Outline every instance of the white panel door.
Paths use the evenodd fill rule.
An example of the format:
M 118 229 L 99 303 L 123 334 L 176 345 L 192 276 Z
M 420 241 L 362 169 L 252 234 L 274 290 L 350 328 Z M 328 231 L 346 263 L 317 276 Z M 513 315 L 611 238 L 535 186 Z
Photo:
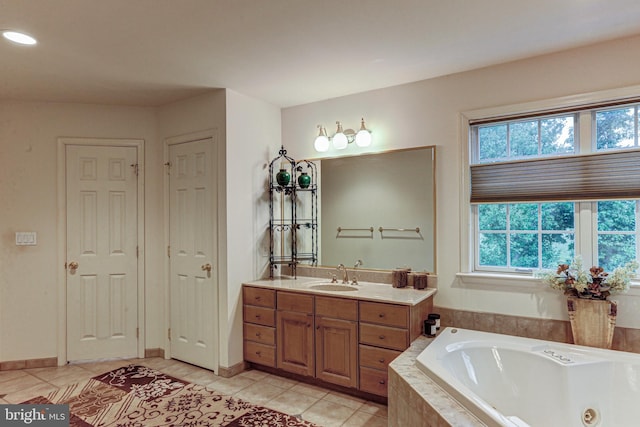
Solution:
M 216 261 L 217 257 L 215 250 L 217 245 L 216 223 L 216 184 L 214 146 L 212 138 L 169 145 L 170 167 L 169 171 L 170 205 L 170 320 L 171 357 L 215 371 L 218 367 L 217 330 L 217 297 L 218 289 Z
M 78 360 L 123 357 L 135 357 L 137 353 L 137 276 L 137 151 L 135 147 L 68 145 L 66 149 L 67 243 L 67 360 Z

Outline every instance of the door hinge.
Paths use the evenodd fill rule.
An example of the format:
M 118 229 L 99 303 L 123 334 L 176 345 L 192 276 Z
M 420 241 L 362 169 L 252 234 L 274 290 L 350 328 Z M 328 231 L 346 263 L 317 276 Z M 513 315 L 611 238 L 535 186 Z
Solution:
M 139 339 L 139 328 L 136 328 L 136 339 Z
M 165 163 L 164 162 L 164 166 L 168 167 L 167 168 L 167 174 L 170 175 L 170 173 L 172 165 L 170 161 Z
M 139 164 L 137 163 L 135 163 L 130 165 L 133 169 L 136 176 L 136 178 L 139 174 Z
M 171 254 L 170 249 L 170 245 L 168 245 L 167 248 L 167 257 L 169 257 L 170 259 Z
M 136 246 L 136 258 L 139 258 L 139 246 Z
M 168 331 L 168 340 L 171 341 L 171 328 L 169 328 Z

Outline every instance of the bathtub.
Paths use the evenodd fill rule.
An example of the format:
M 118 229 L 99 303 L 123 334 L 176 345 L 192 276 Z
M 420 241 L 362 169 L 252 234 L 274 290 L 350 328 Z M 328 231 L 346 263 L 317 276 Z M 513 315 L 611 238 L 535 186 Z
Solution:
M 629 427 L 640 425 L 640 355 L 636 354 L 455 328 L 445 328 L 418 357 L 416 363 L 421 370 L 478 418 L 489 426 L 530 427 Z

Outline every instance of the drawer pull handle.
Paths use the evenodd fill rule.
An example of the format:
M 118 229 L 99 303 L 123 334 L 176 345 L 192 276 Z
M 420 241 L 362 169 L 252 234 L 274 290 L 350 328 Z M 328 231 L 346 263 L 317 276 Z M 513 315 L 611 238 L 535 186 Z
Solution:
M 385 338 L 385 336 L 384 335 L 380 335 L 379 338 L 379 339 L 384 340 Z
M 257 336 L 255 337 L 260 337 L 261 335 L 260 331 L 259 333 L 258 331 L 255 335 Z
M 258 319 L 262 318 L 261 317 L 261 315 L 260 314 L 256 314 L 255 318 L 256 317 Z
M 384 385 L 385 384 L 385 380 L 381 380 L 380 379 L 379 384 Z
M 261 301 L 261 296 L 256 296 L 255 299 L 259 301 L 260 299 Z
M 256 355 L 260 356 L 261 355 L 261 351 L 256 351 Z
M 384 363 L 385 361 L 385 359 L 384 358 L 380 358 L 379 361 L 380 363 Z
M 384 313 L 380 313 L 379 316 L 381 318 L 385 317 L 385 314 Z

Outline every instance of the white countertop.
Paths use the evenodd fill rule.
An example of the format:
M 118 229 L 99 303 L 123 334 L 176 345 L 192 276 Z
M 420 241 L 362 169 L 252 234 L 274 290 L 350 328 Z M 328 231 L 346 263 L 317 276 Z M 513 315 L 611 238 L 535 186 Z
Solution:
M 245 285 L 269 288 L 280 290 L 289 290 L 304 293 L 309 293 L 317 295 L 334 296 L 363 300 L 393 303 L 407 305 L 415 305 L 434 295 L 438 289 L 432 288 L 428 288 L 421 290 L 410 288 L 394 288 L 389 284 L 384 284 L 368 282 L 361 282 L 357 285 L 345 285 L 357 289 L 352 291 L 334 291 L 313 289 L 312 286 L 320 284 L 328 284 L 331 280 L 314 277 L 298 277 L 296 278 L 278 278 L 245 282 Z

